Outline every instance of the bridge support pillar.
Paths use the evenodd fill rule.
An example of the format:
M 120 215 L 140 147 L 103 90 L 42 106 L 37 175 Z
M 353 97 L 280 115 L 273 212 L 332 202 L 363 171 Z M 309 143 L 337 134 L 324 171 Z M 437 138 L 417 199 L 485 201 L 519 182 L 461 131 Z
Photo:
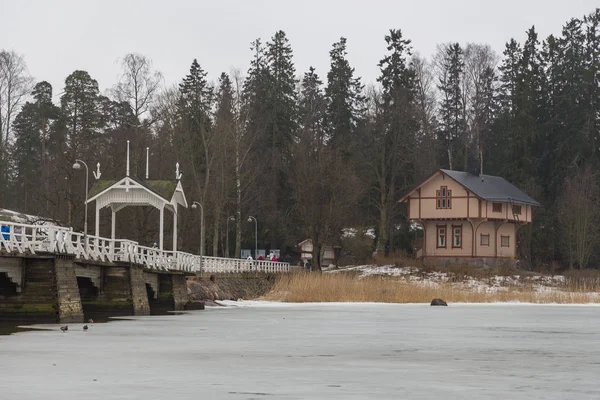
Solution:
M 100 312 L 115 315 L 131 315 L 134 310 L 132 298 L 131 281 L 131 272 L 129 266 L 103 266 L 104 276 L 103 287 L 98 297 L 98 301 L 95 308 Z
M 155 303 L 161 308 L 179 310 L 183 310 L 188 301 L 187 284 L 185 275 L 181 274 L 158 274 L 159 286 L 159 292 Z
M 131 292 L 134 315 L 150 315 L 150 307 L 143 270 L 141 267 L 137 267 L 132 265 L 129 270 L 130 272 Z
M 57 256 L 54 260 L 54 264 L 56 284 L 58 316 L 61 323 L 66 322 L 83 322 L 83 311 L 79 289 L 75 269 L 72 256 Z

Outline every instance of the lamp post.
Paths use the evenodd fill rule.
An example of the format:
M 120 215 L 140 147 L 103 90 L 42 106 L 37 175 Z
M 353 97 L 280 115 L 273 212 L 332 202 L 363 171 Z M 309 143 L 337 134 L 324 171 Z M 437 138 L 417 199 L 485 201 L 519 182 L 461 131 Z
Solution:
M 202 204 L 196 201 L 193 201 L 191 208 L 195 209 L 199 207 L 201 212 L 201 222 L 200 237 L 201 235 L 200 244 L 200 271 L 202 274 L 203 262 L 203 258 L 204 236 L 204 225 L 203 208 Z
M 235 221 L 235 217 L 231 216 L 229 216 L 226 221 L 226 258 L 229 258 L 229 221 Z
M 257 250 L 257 221 L 255 217 L 249 215 L 248 222 L 252 222 L 253 219 L 255 223 L 255 259 L 259 258 L 258 257 Z
M 73 169 L 77 170 L 81 169 L 81 165 L 85 166 L 86 174 L 86 190 L 84 206 L 85 206 L 84 225 L 84 243 L 86 254 L 87 252 L 88 245 L 87 242 L 87 230 L 88 232 L 87 220 L 88 208 L 87 210 L 88 188 L 89 182 L 88 184 L 89 176 L 88 167 L 86 163 L 81 160 L 77 159 L 73 165 Z

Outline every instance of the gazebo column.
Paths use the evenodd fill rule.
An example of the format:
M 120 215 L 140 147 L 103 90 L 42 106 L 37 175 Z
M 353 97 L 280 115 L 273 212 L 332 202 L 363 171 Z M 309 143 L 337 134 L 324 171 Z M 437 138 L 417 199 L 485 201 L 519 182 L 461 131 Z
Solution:
M 163 204 L 160 208 L 160 225 L 159 244 L 159 249 L 162 250 L 163 250 L 164 223 L 164 206 Z
M 177 209 L 176 207 L 173 213 L 173 251 L 177 251 L 177 222 L 178 218 Z
M 96 200 L 95 204 L 96 202 L 96 246 L 98 246 L 98 237 L 100 237 L 100 207 L 98 207 L 98 203 Z
M 113 239 L 113 241 L 116 237 L 116 211 L 113 205 L 111 208 L 111 239 Z

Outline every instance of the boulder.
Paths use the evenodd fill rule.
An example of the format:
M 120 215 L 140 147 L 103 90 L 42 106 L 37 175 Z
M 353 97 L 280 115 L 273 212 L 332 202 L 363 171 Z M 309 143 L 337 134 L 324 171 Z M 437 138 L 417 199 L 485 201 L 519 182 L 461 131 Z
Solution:
M 447 306 L 447 304 L 444 300 L 437 298 L 436 298 L 432 300 L 430 305 L 433 306 Z

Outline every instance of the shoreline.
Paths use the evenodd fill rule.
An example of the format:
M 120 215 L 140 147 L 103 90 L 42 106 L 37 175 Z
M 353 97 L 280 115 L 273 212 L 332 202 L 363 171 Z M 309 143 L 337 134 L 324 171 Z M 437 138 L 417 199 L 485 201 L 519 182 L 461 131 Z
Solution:
M 235 301 L 226 300 L 219 301 L 220 305 L 214 306 L 210 306 L 211 309 L 228 308 L 262 307 L 265 308 L 289 307 L 290 308 L 304 306 L 349 306 L 366 305 L 389 306 L 421 306 L 431 307 L 429 303 L 424 302 L 414 303 L 371 302 L 346 302 L 342 301 L 338 302 L 294 302 L 263 300 L 245 300 Z M 567 307 L 571 306 L 580 307 L 600 307 L 600 303 L 539 303 L 511 301 L 513 302 L 464 302 L 448 303 L 448 307 L 455 306 L 551 306 L 558 306 Z

